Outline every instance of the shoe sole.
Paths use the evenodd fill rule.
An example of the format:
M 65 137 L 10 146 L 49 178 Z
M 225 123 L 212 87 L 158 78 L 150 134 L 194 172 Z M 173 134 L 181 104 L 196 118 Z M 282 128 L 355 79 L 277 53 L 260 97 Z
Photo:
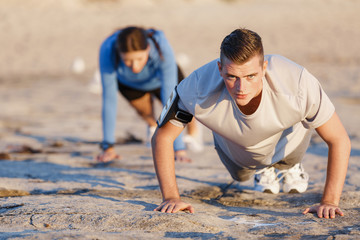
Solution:
M 262 192 L 264 193 L 273 194 L 278 194 L 273 192 L 269 189 L 266 189 Z
M 292 194 L 299 193 L 301 193 L 299 191 L 295 189 L 291 189 L 288 193 Z

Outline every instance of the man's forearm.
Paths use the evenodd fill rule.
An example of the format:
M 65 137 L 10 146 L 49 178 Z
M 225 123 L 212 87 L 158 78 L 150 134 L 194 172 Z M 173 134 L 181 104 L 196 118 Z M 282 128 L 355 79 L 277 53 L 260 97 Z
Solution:
M 163 198 L 163 200 L 172 199 L 179 199 L 180 197 L 176 181 L 175 170 L 175 160 L 173 146 L 173 141 L 169 141 L 163 140 L 156 136 L 153 142 L 153 157 L 154 161 L 155 169 L 159 183 Z
M 346 141 L 341 144 L 342 145 L 336 146 L 329 146 L 329 151 L 327 172 L 326 181 L 323 195 L 321 203 L 326 204 L 334 205 L 338 206 L 339 204 L 342 191 L 346 176 L 348 166 L 348 162 L 350 153 L 350 144 Z

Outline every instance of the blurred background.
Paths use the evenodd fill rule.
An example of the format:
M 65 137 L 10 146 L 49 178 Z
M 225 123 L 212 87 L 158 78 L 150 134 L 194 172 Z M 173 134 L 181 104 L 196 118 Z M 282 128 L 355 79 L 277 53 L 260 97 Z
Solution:
M 84 74 L 92 74 L 97 66 L 98 49 L 103 39 L 116 29 L 130 25 L 140 25 L 146 27 L 152 27 L 164 30 L 178 56 L 186 62 L 184 67 L 188 73 L 219 55 L 219 45 L 224 36 L 237 27 L 245 27 L 255 30 L 263 37 L 266 53 L 276 53 L 284 55 L 309 67 L 314 63 L 330 63 L 335 67 L 346 65 L 358 66 L 360 62 L 360 29 L 358 12 L 360 5 L 359 1 L 353 0 L 344 1 L 338 0 L 270 0 L 266 1 L 254 0 L 45 0 L 0 0 L 0 28 L 2 33 L 0 40 L 1 57 L 0 74 L 1 79 L 13 76 L 59 76 L 69 74 L 74 60 L 82 59 L 85 65 Z
M 357 111 L 360 100 L 360 17 L 358 13 L 360 1 L 354 0 L 269 0 L 265 1 L 255 0 L 45 0 L 0 0 L 0 104 L 2 124 L 8 126 L 23 120 L 40 119 L 55 132 L 60 120 L 63 126 L 72 118 L 78 119 L 77 126 L 72 125 L 58 133 L 66 131 L 76 134 L 75 127 L 82 132 L 90 128 L 89 122 L 93 120 L 98 131 L 92 134 L 100 136 L 100 114 L 101 100 L 99 95 L 89 93 L 89 85 L 94 77 L 98 64 L 98 52 L 101 42 L 116 29 L 131 25 L 139 25 L 145 27 L 152 27 L 163 30 L 171 43 L 180 64 L 187 75 L 197 68 L 219 56 L 219 47 L 223 38 L 235 28 L 244 27 L 254 30 L 262 36 L 266 54 L 281 54 L 308 68 L 320 81 L 327 92 L 337 105 L 348 104 L 350 112 Z M 36 126 L 49 134 L 49 129 L 38 120 L 30 126 Z M 358 125 L 355 119 L 348 119 L 348 128 Z M 135 114 L 130 108 L 131 118 L 136 118 Z M 118 116 L 130 120 L 128 114 Z M 87 118 L 79 125 L 85 113 Z M 124 100 L 120 105 L 127 104 Z M 346 113 L 340 114 L 343 118 Z

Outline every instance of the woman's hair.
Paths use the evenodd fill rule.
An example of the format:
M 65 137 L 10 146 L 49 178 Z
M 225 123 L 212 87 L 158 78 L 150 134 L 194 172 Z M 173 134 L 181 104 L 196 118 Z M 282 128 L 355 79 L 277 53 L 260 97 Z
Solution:
M 163 58 L 161 50 L 159 45 L 156 41 L 153 36 L 155 32 L 155 30 L 151 31 L 147 31 L 143 28 L 141 27 L 132 26 L 124 28 L 122 28 L 120 33 L 117 37 L 116 43 L 116 47 L 119 55 L 121 53 L 126 53 L 128 52 L 145 50 L 148 46 L 148 42 L 147 39 L 149 38 L 153 41 L 155 46 L 158 51 L 161 58 L 162 59 Z
M 144 50 L 146 49 L 148 45 L 146 33 L 145 29 L 138 27 L 129 27 L 122 29 L 119 35 L 118 35 L 116 43 L 118 51 L 123 53 L 135 51 Z
M 254 56 L 259 55 L 261 60 L 260 64 L 263 64 L 264 58 L 264 52 L 261 37 L 256 33 L 252 31 L 247 29 L 241 28 L 242 29 L 237 29 L 224 38 L 224 40 L 222 41 L 220 49 L 221 49 L 220 58 L 221 62 L 223 62 L 223 58 L 225 57 L 235 63 L 242 64 L 249 60 Z

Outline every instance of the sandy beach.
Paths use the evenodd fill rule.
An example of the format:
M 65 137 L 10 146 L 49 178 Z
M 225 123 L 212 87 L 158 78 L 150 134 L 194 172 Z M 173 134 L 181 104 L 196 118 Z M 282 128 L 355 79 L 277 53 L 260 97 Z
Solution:
M 2 29 L 0 63 L 0 239 L 360 239 L 360 54 L 359 1 L 323 0 L 316 1 L 306 0 L 293 1 L 281 0 L 260 1 L 237 0 L 39 0 L 2 0 L 0 4 L 0 28 Z M 304 66 L 317 77 L 332 101 L 352 141 L 352 149 L 347 176 L 340 204 L 345 216 L 334 219 L 319 219 L 313 214 L 302 215 L 304 209 L 320 201 L 326 176 L 327 146 L 315 133 L 303 162 L 310 177 L 308 190 L 302 194 L 269 194 L 253 191 L 253 182 L 237 183 L 233 181 L 215 152 L 211 132 L 204 128 L 205 151 L 199 153 L 189 152 L 193 163 L 176 163 L 176 173 L 181 197 L 195 207 L 195 213 L 166 214 L 152 211 L 162 200 L 154 170 L 151 151 L 145 144 L 146 126 L 126 101 L 119 95 L 116 150 L 123 158 L 107 164 L 95 162 L 94 158 L 100 151 L 98 143 L 102 140 L 101 121 L 101 95 L 94 90 L 94 75 L 97 69 L 98 52 L 101 42 L 115 30 L 128 25 L 138 25 L 162 29 L 172 45 L 179 62 L 187 75 L 204 64 L 218 57 L 220 43 L 227 34 L 238 27 L 246 27 L 257 32 L 262 36 L 266 54 L 280 54 Z

